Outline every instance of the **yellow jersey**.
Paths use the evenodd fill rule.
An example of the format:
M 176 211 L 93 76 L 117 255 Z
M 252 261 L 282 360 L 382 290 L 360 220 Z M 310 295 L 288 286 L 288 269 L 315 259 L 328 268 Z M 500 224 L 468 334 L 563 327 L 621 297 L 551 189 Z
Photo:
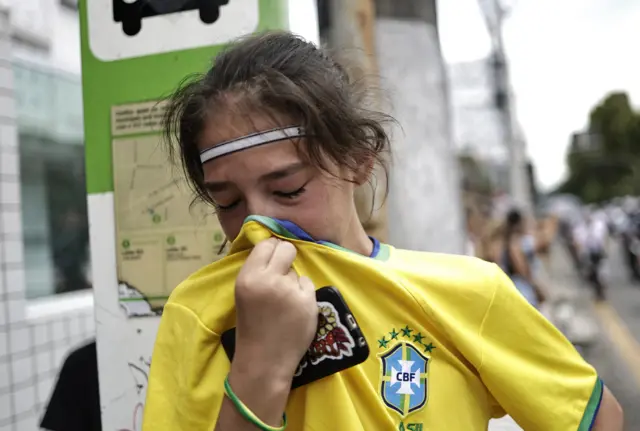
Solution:
M 213 431 L 224 395 L 223 383 L 231 365 L 220 343 L 220 334 L 235 325 L 234 280 L 253 245 L 273 235 L 294 243 L 299 253 L 292 265 L 298 274 L 310 277 L 317 287 L 332 285 L 339 289 L 356 318 L 371 348 L 370 356 L 364 363 L 292 391 L 287 404 L 288 430 L 335 431 L 410 430 L 475 431 L 486 430 L 489 419 L 509 414 L 527 431 L 590 430 L 604 389 L 593 367 L 586 363 L 564 336 L 522 298 L 506 275 L 495 265 L 470 257 L 400 250 L 380 243 L 375 257 L 365 257 L 331 244 L 310 241 L 290 226 L 265 217 L 249 217 L 226 257 L 198 271 L 176 288 L 165 306 L 152 358 L 143 426 L 143 431 Z M 339 331 L 345 327 L 338 319 L 333 328 Z M 348 345 L 339 354 L 349 354 Z

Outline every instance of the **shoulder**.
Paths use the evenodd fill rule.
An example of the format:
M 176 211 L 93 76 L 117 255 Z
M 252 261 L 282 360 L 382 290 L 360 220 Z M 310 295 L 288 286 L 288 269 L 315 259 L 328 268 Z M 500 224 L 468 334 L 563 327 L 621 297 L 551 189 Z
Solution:
M 502 322 L 507 321 L 510 314 L 519 312 L 528 305 L 523 298 L 510 302 L 514 308 L 497 310 L 494 306 L 496 298 L 521 296 L 517 291 L 508 277 L 498 266 L 475 257 L 399 250 L 393 250 L 389 264 L 402 285 L 420 305 L 426 316 L 474 366 L 479 367 L 482 362 L 482 341 L 483 325 L 489 314 L 496 318 L 503 315 Z
M 438 273 L 442 271 L 448 274 L 454 273 L 462 276 L 483 274 L 489 276 L 495 275 L 496 265 L 476 257 L 463 255 L 426 252 L 398 249 L 393 248 L 391 253 L 389 264 L 398 269 L 415 270 L 420 273 L 424 273 L 423 269 L 429 269 Z
M 487 305 L 493 295 L 498 284 L 502 270 L 494 264 L 475 257 L 459 255 L 411 251 L 398 249 L 393 249 L 388 263 L 401 277 L 407 281 L 410 288 L 435 294 L 440 292 L 450 297 L 453 302 L 453 296 L 464 296 L 469 298 L 482 299 Z

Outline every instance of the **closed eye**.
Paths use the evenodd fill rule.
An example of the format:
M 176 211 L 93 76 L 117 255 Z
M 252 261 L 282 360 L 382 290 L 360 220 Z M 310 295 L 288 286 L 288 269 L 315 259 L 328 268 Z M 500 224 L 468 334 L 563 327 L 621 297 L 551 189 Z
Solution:
M 238 200 L 228 205 L 223 205 L 225 206 L 216 203 L 215 206 L 216 210 L 221 211 L 229 211 L 234 209 L 240 202 L 240 200 Z
M 305 186 L 303 186 L 298 189 L 290 192 L 285 192 L 279 191 L 273 192 L 276 196 L 290 199 L 294 199 L 302 194 L 306 191 Z

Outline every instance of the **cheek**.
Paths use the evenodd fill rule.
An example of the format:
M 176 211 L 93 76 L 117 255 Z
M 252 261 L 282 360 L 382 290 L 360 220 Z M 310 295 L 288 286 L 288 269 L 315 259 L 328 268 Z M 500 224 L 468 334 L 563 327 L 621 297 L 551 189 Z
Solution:
M 327 187 L 319 187 L 319 190 L 309 191 L 309 195 L 304 205 L 300 205 L 289 211 L 288 217 L 282 217 L 290 220 L 299 226 L 313 237 L 319 239 L 337 242 L 339 239 L 341 228 L 346 222 L 349 212 L 349 205 L 350 203 L 347 190 L 333 186 Z
M 217 216 L 223 231 L 226 237 L 229 241 L 233 241 L 240 231 L 244 220 L 239 217 L 230 216 L 232 215 L 222 213 Z

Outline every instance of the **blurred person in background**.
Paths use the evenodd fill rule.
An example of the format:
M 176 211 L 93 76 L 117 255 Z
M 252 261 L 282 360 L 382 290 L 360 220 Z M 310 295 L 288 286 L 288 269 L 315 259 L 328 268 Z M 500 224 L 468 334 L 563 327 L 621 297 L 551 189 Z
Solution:
M 522 246 L 528 262 L 532 269 L 534 279 L 536 279 L 539 272 L 543 270 L 542 265 L 542 258 L 548 259 L 552 237 L 551 228 L 548 223 L 541 221 L 534 220 L 529 223 L 524 222 L 525 226 L 522 236 Z
M 482 216 L 478 210 L 471 207 L 467 207 L 466 212 L 466 241 L 465 254 L 469 256 L 477 256 L 478 254 L 479 243 L 482 235 L 482 227 L 483 223 Z
M 538 247 L 544 246 L 534 238 L 534 236 L 527 232 L 525 220 L 520 211 L 514 209 L 508 212 L 504 221 L 495 221 L 488 223 L 481 237 L 476 255 L 485 260 L 498 264 L 501 268 L 511 279 L 518 290 L 532 306 L 538 308 L 545 298 L 544 293 L 536 280 L 536 273 L 539 268 L 539 262 L 537 257 Z
M 619 231 L 625 257 L 625 262 L 629 271 L 631 278 L 633 282 L 640 282 L 640 209 L 628 206 L 627 211 L 622 211 L 623 215 L 618 217 L 624 217 L 624 222 L 620 222 Z
M 556 231 L 557 220 L 551 218 L 535 223 L 535 231 L 532 235 L 534 243 L 534 248 L 538 259 L 544 263 L 545 268 L 549 269 L 551 256 L 550 258 L 551 243 Z
M 577 262 L 577 268 L 580 274 L 586 277 L 587 276 L 586 263 L 586 252 L 587 248 L 586 245 L 588 233 L 588 217 L 586 213 L 584 213 L 572 220 L 571 229 L 571 240 L 572 246 L 575 251 Z
M 559 226 L 559 233 L 561 241 L 569 255 L 576 271 L 581 272 L 581 266 L 580 257 L 575 237 L 575 231 L 578 220 L 569 216 L 565 216 L 560 219 Z
M 602 275 L 603 262 L 606 256 L 606 252 L 609 235 L 609 231 L 607 223 L 605 219 L 600 213 L 588 210 L 585 214 L 583 220 L 577 223 L 573 232 L 575 244 L 579 252 L 583 273 L 593 288 L 598 301 L 605 299 L 605 287 Z

